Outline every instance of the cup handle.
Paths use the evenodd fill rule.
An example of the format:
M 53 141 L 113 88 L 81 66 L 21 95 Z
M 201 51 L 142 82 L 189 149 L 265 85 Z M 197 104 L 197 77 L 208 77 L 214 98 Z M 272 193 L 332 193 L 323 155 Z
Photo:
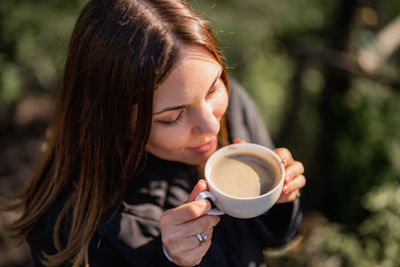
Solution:
M 207 198 L 211 199 L 214 203 L 216 200 L 214 194 L 209 191 L 202 191 L 197 195 L 195 199 L 196 201 L 199 200 Z M 207 213 L 209 215 L 221 215 L 226 214 L 220 210 L 216 208 L 214 208 Z

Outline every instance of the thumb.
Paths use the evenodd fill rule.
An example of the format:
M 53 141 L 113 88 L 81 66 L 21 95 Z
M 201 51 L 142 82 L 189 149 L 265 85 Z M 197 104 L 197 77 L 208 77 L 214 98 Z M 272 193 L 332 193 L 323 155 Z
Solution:
M 200 179 L 193 189 L 189 197 L 187 202 L 191 202 L 195 200 L 196 197 L 199 193 L 203 191 L 208 190 L 207 182 L 203 179 Z

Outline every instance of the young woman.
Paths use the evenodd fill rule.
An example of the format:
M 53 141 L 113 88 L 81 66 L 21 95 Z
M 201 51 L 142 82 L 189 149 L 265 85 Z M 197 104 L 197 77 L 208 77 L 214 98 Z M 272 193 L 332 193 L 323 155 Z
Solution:
M 265 214 L 253 219 L 237 219 L 227 216 L 214 216 L 205 214 L 212 208 L 208 200 L 193 201 L 196 195 L 208 187 L 202 178 L 202 165 L 217 148 L 232 142 L 237 138 L 250 142 L 272 146 L 253 104 L 241 88 L 232 82 L 231 89 L 211 28 L 182 1 L 168 0 L 155 1 L 145 0 L 91 0 L 82 11 L 71 37 L 62 80 L 57 113 L 45 157 L 35 177 L 21 197 L 19 206 L 23 215 L 10 226 L 16 234 L 27 239 L 36 266 L 79 266 L 86 264 L 93 266 L 226 266 L 265 266 L 262 249 L 267 246 L 279 246 L 290 240 L 296 234 L 301 218 L 299 207 L 298 190 L 304 186 L 303 165 L 293 159 L 289 151 L 283 148 L 275 150 L 285 164 L 286 172 L 285 185 L 278 204 Z

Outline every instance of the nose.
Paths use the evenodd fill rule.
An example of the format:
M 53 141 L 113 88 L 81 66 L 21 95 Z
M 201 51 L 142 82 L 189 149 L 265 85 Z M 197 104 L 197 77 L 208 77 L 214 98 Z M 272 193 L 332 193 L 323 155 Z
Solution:
M 218 134 L 220 128 L 220 124 L 216 116 L 214 115 L 212 106 L 206 104 L 198 113 L 196 117 L 194 119 L 194 126 L 192 130 L 193 133 L 199 135 L 214 135 Z

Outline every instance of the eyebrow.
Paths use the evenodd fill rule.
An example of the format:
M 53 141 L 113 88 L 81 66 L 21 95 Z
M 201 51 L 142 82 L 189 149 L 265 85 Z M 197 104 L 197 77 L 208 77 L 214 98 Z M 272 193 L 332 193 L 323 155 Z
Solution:
M 168 107 L 152 114 L 153 115 L 155 115 L 163 113 L 163 112 L 177 110 L 187 107 L 187 105 L 178 105 L 180 106 L 176 106 Z M 210 86 L 209 89 L 211 89 L 216 83 L 221 76 L 222 72 L 222 68 L 218 73 L 216 77 Z

